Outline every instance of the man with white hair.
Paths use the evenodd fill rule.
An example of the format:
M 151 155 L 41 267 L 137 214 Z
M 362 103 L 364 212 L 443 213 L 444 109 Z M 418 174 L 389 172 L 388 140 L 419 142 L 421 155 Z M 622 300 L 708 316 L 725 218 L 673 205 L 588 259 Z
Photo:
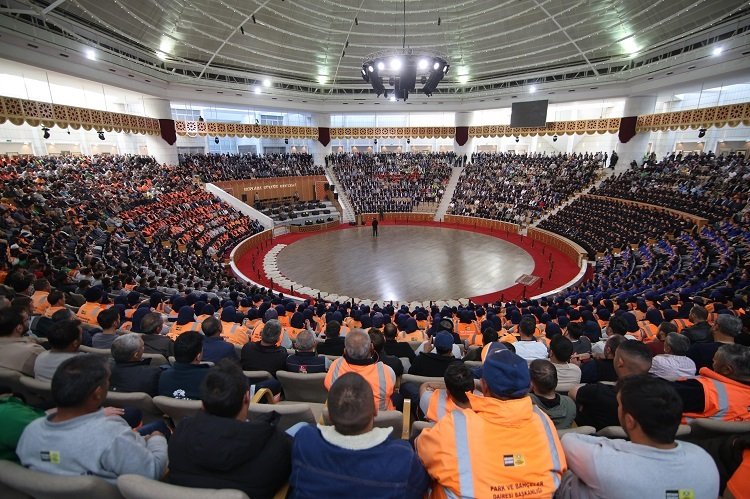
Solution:
M 678 333 L 672 332 L 667 335 L 664 345 L 664 354 L 655 355 L 652 361 L 652 366 L 649 372 L 653 375 L 672 381 L 684 377 L 691 377 L 696 375 L 696 364 L 689 358 L 686 355 L 691 347 L 689 338 Z
M 115 362 L 111 369 L 110 390 L 114 391 L 131 393 L 136 392 L 143 392 L 153 396 L 158 395 L 158 387 L 161 368 L 150 365 L 150 359 L 143 359 L 144 345 L 142 335 L 135 333 L 129 333 L 115 338 L 111 347 L 111 354 Z
M 325 372 L 330 364 L 329 359 L 316 353 L 316 341 L 314 333 L 309 330 L 303 330 L 297 335 L 295 353 L 287 357 L 285 370 L 290 372 L 303 373 L 321 373 Z
M 742 323 L 741 318 L 727 314 L 719 314 L 715 322 L 711 327 L 711 333 L 712 341 L 699 343 L 694 343 L 689 349 L 686 355 L 694 361 L 697 370 L 706 367 L 710 368 L 713 364 L 713 359 L 715 354 L 723 344 L 735 344 L 735 339 L 742 331 Z
M 372 345 L 369 335 L 362 329 L 353 329 L 347 335 L 345 341 L 345 351 L 342 357 L 332 362 L 324 382 L 326 389 L 330 389 L 332 385 L 339 377 L 348 372 L 355 372 L 363 377 L 372 388 L 375 405 L 378 410 L 394 410 L 395 407 L 391 399 L 394 391 L 396 376 L 391 368 L 373 357 Z

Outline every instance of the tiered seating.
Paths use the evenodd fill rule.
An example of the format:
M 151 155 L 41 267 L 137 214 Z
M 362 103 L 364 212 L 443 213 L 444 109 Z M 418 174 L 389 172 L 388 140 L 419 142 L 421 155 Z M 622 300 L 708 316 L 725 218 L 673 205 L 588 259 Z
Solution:
M 679 210 L 712 220 L 718 220 L 738 212 L 747 205 L 750 188 L 750 163 L 746 158 L 733 154 L 717 157 L 712 154 L 689 154 L 685 156 L 672 154 L 657 162 L 653 158 L 641 168 L 635 168 L 604 181 L 597 189 L 595 193 L 604 196 L 615 197 L 648 203 Z
M 179 155 L 180 166 L 193 175 L 198 175 L 203 182 L 210 182 L 258 178 L 318 175 L 324 175 L 324 169 L 314 164 L 312 155 L 304 153 L 296 153 L 292 154 L 266 154 L 262 155 L 250 154 L 233 155 L 223 154 L 205 154 Z
M 356 213 L 401 212 L 410 212 L 422 202 L 439 203 L 450 175 L 455 156 L 451 154 L 432 154 L 412 153 L 394 154 L 335 154 L 327 157 L 327 163 L 331 165 L 345 192 L 351 201 Z
M 310 225 L 314 223 L 320 223 L 337 220 L 338 218 L 338 211 L 330 201 L 311 201 L 309 202 L 299 202 L 295 203 L 291 202 L 282 204 L 272 204 L 261 210 L 265 214 L 272 218 L 277 225 Z
M 602 165 L 590 153 L 553 156 L 479 153 L 472 155 L 472 163 L 464 169 L 452 199 L 450 213 L 458 215 L 471 216 L 521 223 L 534 220 L 547 210 L 552 209 L 595 180 L 595 173 Z

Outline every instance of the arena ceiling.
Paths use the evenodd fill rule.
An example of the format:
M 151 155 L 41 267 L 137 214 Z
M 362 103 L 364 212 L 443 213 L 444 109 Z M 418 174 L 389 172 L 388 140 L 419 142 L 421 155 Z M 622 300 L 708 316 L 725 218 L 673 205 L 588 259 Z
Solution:
M 738 0 L 410 0 L 157 0 L 1 0 L 0 7 L 2 28 L 75 42 L 93 48 L 102 59 L 115 60 L 170 83 L 230 87 L 251 91 L 268 79 L 269 90 L 334 99 L 370 94 L 372 89 L 358 75 L 363 60 L 368 54 L 384 49 L 406 47 L 432 50 L 446 55 L 452 68 L 436 93 L 449 98 L 500 93 L 509 89 L 558 82 L 624 81 L 657 65 L 705 58 L 715 46 L 735 44 L 747 49 L 750 30 L 749 2 Z

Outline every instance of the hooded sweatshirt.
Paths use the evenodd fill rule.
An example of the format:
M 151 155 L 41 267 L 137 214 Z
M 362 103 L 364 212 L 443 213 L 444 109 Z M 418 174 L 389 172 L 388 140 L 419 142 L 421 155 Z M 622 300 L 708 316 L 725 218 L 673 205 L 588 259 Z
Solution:
M 277 431 L 275 425 L 270 422 L 271 415 L 248 422 L 242 422 L 232 418 L 220 417 L 200 411 L 194 417 L 184 418 L 178 425 L 169 442 L 170 471 L 169 482 L 180 486 L 218 489 L 227 488 L 243 490 L 251 498 L 271 498 L 288 479 L 291 469 L 291 442 L 287 436 Z

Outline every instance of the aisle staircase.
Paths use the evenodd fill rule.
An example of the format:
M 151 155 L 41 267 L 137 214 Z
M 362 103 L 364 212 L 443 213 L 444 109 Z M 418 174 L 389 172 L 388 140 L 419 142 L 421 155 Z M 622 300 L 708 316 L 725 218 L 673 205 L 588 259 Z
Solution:
M 572 196 L 564 202 L 552 210 L 547 212 L 538 220 L 530 225 L 534 227 L 538 226 L 540 223 L 558 212 L 573 203 L 577 199 L 584 195 L 589 193 L 594 187 L 600 185 L 600 183 L 615 174 L 615 170 L 607 168 L 602 171 L 602 172 L 596 181 L 595 181 L 590 185 Z
M 338 195 L 338 202 L 341 207 L 342 221 L 346 223 L 351 222 L 355 222 L 356 219 L 354 210 L 350 200 L 344 191 L 342 186 L 339 182 L 331 167 L 325 167 L 325 174 L 329 184 L 335 187 L 335 190 Z
M 449 207 L 460 177 L 464 170 L 464 167 L 454 167 L 452 170 L 451 176 L 445 188 L 445 190 L 439 205 L 435 214 L 434 221 L 442 221 Z

